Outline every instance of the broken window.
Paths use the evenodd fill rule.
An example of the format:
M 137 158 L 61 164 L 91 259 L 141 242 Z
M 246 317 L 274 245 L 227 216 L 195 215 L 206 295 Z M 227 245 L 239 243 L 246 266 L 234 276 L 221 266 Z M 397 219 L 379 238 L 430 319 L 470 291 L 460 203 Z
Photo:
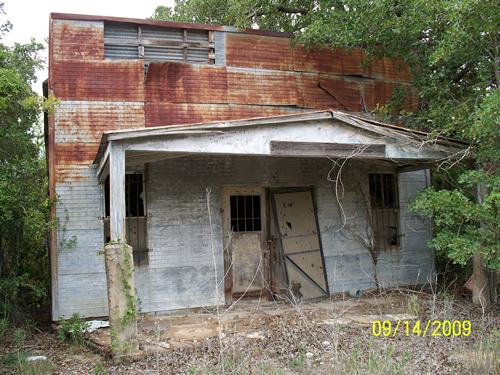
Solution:
M 261 231 L 261 216 L 260 195 L 231 195 L 230 198 L 231 220 L 231 229 L 235 232 L 244 232 Z
M 394 174 L 369 174 L 370 203 L 371 209 L 371 223 L 373 235 L 374 248 L 379 251 L 397 250 L 399 246 L 399 203 L 396 178 Z
M 126 218 L 126 241 L 133 249 L 134 264 L 139 266 L 148 264 L 147 247 L 147 219 L 145 213 L 145 194 L 143 174 L 133 173 L 135 174 L 126 174 L 125 179 Z M 105 238 L 106 242 L 110 242 L 110 228 L 109 224 L 110 208 L 110 196 L 109 175 L 105 182 L 105 212 L 106 216 L 104 220 L 104 224 Z

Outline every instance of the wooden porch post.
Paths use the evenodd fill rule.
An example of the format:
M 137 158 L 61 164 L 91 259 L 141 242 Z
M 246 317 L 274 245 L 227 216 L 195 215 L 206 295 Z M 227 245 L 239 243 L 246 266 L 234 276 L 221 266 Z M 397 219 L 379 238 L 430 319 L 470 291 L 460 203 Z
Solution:
M 115 359 L 127 357 L 137 352 L 138 348 L 137 336 L 136 301 L 134 277 L 134 268 L 132 252 L 132 247 L 126 244 L 126 233 L 125 176 L 125 151 L 122 145 L 111 142 L 109 146 L 110 190 L 110 230 L 111 242 L 105 246 L 105 266 L 106 270 L 111 341 L 112 352 Z

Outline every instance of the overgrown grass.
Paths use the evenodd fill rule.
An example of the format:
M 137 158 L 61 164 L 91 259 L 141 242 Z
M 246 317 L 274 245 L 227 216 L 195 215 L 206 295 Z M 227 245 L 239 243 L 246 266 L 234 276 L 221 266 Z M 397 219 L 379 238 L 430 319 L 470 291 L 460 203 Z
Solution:
M 393 343 L 388 344 L 384 344 L 377 340 L 369 340 L 368 345 L 364 346 L 358 341 L 350 353 L 345 352 L 339 359 L 339 366 L 337 370 L 339 374 L 374 374 L 401 375 L 406 373 L 406 366 L 411 358 L 411 353 L 407 351 L 400 353 L 396 353 L 396 347 Z
M 0 356 L 0 372 L 3 369 L 12 373 L 20 375 L 46 375 L 51 374 L 55 367 L 54 363 L 50 360 L 28 361 L 26 360 L 32 354 L 28 352 L 20 352 L 16 353 L 13 353 Z
M 85 331 L 89 326 L 88 322 L 81 318 L 79 314 L 74 314 L 71 318 L 67 320 L 61 321 L 60 326 L 57 333 L 58 338 L 62 341 L 68 341 L 75 345 L 79 346 L 83 345 L 85 335 Z

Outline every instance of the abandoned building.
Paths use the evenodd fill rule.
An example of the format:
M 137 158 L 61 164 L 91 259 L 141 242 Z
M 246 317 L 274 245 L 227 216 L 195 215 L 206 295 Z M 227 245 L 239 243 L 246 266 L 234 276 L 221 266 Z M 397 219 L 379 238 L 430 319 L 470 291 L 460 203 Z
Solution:
M 372 288 L 428 283 L 434 270 L 433 254 L 426 243 L 432 236 L 431 223 L 410 212 L 409 205 L 416 194 L 430 184 L 430 164 L 461 152 L 465 145 L 447 138 L 425 143 L 425 133 L 373 121 L 369 115 L 397 98 L 401 106 L 410 110 L 418 104 L 407 65 L 384 57 L 366 64 L 362 50 L 307 49 L 292 43 L 290 34 L 216 26 L 69 14 L 52 14 L 50 20 L 49 55 L 49 77 L 44 87 L 46 95 L 54 95 L 60 103 L 47 117 L 46 134 L 50 189 L 57 225 L 51 234 L 52 318 L 57 321 L 77 313 L 87 318 L 108 315 L 107 280 L 103 250 L 104 244 L 125 241 L 132 246 L 138 311 L 146 313 L 233 303 L 241 298 L 312 300 L 341 292 L 355 293 Z

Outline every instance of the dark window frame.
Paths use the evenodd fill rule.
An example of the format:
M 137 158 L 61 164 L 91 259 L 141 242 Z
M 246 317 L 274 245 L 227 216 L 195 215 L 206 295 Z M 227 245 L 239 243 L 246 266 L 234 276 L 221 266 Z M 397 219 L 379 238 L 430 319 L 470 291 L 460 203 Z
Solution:
M 257 194 L 249 194 L 241 195 L 237 194 L 235 195 L 230 195 L 230 213 L 229 217 L 231 229 L 234 232 L 262 232 L 262 218 L 261 195 Z
M 149 265 L 148 254 L 149 250 L 147 247 L 147 220 L 146 189 L 144 173 L 126 173 L 125 178 L 126 219 L 126 227 L 127 237 L 131 237 L 130 232 L 133 220 L 136 231 L 137 239 L 126 238 L 129 243 L 141 242 L 145 244 L 141 247 L 132 245 L 133 251 L 134 263 L 136 266 Z M 103 186 L 104 192 L 104 235 L 106 243 L 110 241 L 110 229 L 109 225 L 110 207 L 110 192 L 109 175 L 104 182 Z M 139 226 L 143 226 L 143 233 L 139 233 Z M 142 234 L 142 241 L 139 240 Z
M 401 233 L 400 230 L 400 215 L 399 196 L 397 175 L 393 173 L 370 173 L 369 178 L 370 208 L 372 232 L 374 246 L 377 251 L 382 251 L 399 250 Z

